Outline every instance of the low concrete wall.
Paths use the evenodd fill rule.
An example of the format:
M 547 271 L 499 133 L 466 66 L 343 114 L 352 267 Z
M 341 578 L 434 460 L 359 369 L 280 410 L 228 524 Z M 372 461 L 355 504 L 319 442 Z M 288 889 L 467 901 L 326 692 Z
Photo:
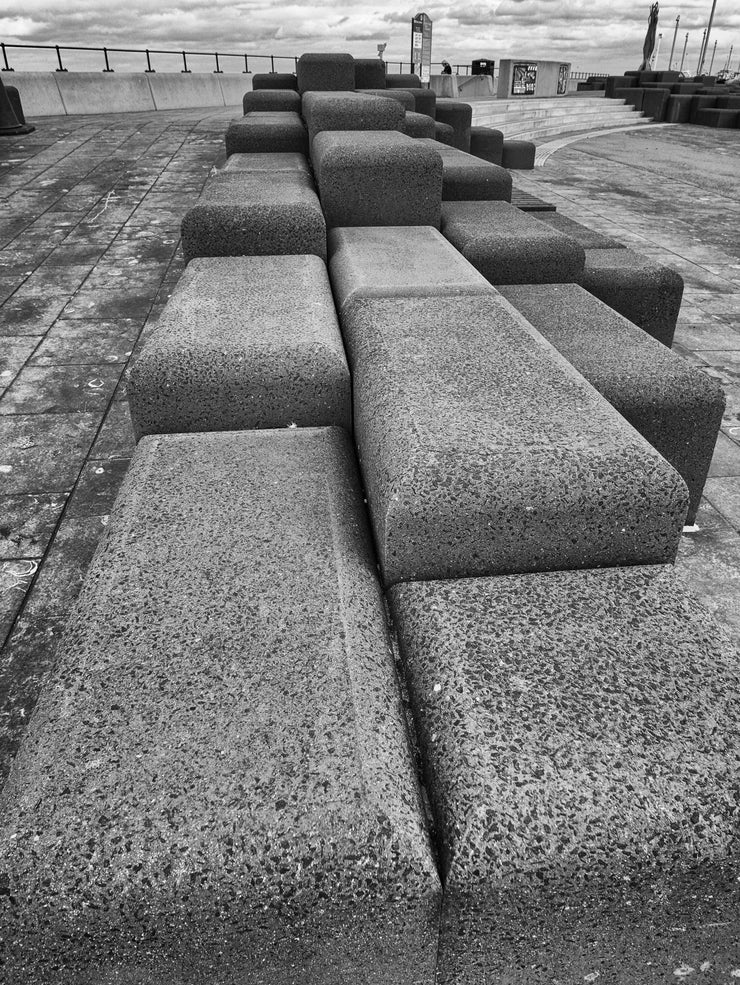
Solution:
M 497 98 L 525 98 L 533 96 L 546 97 L 565 95 L 567 90 L 567 79 L 570 74 L 571 64 L 560 61 L 552 61 L 522 58 L 501 60 L 499 64 L 499 72 Z M 561 86 L 562 91 L 558 92 L 561 68 L 565 69 L 565 84 Z
M 251 89 L 251 75 L 243 74 L 187 73 L 19 72 L 14 72 L 3 81 L 18 87 L 25 117 L 114 112 L 150 111 L 197 107 L 238 106 L 240 116 L 242 95 Z

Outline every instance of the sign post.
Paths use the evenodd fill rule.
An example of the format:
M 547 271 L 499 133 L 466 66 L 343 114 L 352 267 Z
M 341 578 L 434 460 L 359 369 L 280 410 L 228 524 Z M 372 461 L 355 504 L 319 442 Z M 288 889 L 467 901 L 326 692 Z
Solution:
M 412 72 L 418 75 L 422 82 L 428 85 L 430 81 L 431 69 L 432 22 L 426 13 L 419 13 L 411 21 L 411 56 Z

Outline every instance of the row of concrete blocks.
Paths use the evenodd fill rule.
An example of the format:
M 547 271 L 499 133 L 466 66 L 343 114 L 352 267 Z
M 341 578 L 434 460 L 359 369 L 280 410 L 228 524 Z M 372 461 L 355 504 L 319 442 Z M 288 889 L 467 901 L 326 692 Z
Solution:
M 670 85 L 658 82 L 638 87 L 634 85 L 634 79 L 625 79 L 626 86 L 607 86 L 606 96 L 621 99 L 657 122 L 676 123 L 690 123 L 700 125 L 734 129 L 740 125 L 740 94 L 708 94 L 700 84 Z

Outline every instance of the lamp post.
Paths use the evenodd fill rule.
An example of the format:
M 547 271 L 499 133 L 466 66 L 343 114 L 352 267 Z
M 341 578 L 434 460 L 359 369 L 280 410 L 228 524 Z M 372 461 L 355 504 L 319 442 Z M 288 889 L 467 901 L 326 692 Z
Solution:
M 673 58 L 677 35 L 680 18 L 680 14 L 676 16 L 676 17 L 673 41 L 670 54 L 668 70 L 670 71 L 672 68 Z
M 700 47 L 699 60 L 697 64 L 696 76 L 700 75 L 700 70 L 703 63 L 704 49 L 704 45 L 706 37 L 707 32 L 705 27 L 703 32 L 701 45 Z
M 708 25 L 705 32 L 705 38 L 701 54 L 697 75 L 701 75 L 706 55 L 706 51 L 708 46 L 716 5 L 716 0 L 713 0 Z
M 714 59 L 715 58 L 717 43 L 719 43 L 715 40 L 714 44 L 712 57 L 710 62 L 709 73 L 707 74 L 711 75 Z

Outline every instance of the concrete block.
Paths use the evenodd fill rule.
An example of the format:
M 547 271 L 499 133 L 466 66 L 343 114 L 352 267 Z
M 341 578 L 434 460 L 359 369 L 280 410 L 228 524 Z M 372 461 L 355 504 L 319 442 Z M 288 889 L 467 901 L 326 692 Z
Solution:
M 472 126 L 471 131 L 471 140 L 470 153 L 479 158 L 500 166 L 502 161 L 504 137 L 502 131 L 490 127 L 480 126 Z
M 224 106 L 223 97 L 218 76 L 212 73 L 194 73 L 190 74 L 159 72 L 140 76 L 145 80 L 150 88 L 155 110 L 165 110 L 196 107 Z M 115 82 L 120 74 L 105 77 Z M 112 112 L 111 107 L 104 112 Z
M 432 119 L 436 119 L 436 94 L 432 89 L 416 88 L 411 88 L 407 91 L 411 92 L 415 102 L 415 111 L 430 116 Z
M 454 147 L 466 153 L 470 151 L 470 134 L 472 122 L 472 108 L 470 104 L 451 99 L 437 98 L 436 107 L 436 120 L 441 123 L 445 123 L 453 127 L 454 135 Z
M 688 94 L 682 95 L 670 95 L 666 108 L 664 122 L 669 123 L 689 123 L 692 96 Z
M 409 136 L 418 139 L 435 139 L 435 121 L 426 114 L 406 111 L 403 123 L 403 132 Z
M 636 111 L 641 112 L 644 95 L 647 90 L 638 87 L 636 88 L 624 88 L 615 90 L 615 97 L 623 99 L 627 105 L 632 105 Z
M 707 109 L 699 109 L 695 114 L 693 122 L 697 125 L 713 127 L 714 128 L 737 129 L 740 121 L 740 109 L 735 110 L 727 108 L 711 108 Z
M 59 652 L 54 675 L 45 688 L 5 791 L 0 852 L 4 897 L 0 918 L 7 981 L 20 985 L 79 985 L 86 983 L 305 982 L 433 985 L 438 933 L 439 882 L 430 849 L 350 439 L 338 428 L 145 437 L 139 444 Z
M 676 83 L 672 84 L 672 92 L 675 94 L 687 94 L 692 95 L 701 92 L 703 86 L 699 83 L 682 82 L 684 83 Z
M 153 332 L 131 370 L 127 392 L 136 439 L 146 434 L 241 430 L 264 428 L 338 426 L 351 430 L 350 379 L 325 263 L 316 256 L 263 256 L 194 259 L 185 269 Z
M 624 244 L 600 232 L 591 229 L 555 211 L 537 211 L 536 218 L 540 221 L 544 222 L 551 228 L 577 241 L 585 249 L 625 249 Z
M 533 142 L 526 140 L 517 140 L 505 138 L 503 143 L 502 156 L 502 166 L 509 169 L 525 170 L 534 168 L 536 147 Z
M 657 72 L 647 70 L 649 71 L 640 71 L 638 75 L 638 85 L 642 86 L 643 83 L 648 82 L 656 82 L 661 81 Z
M 76 72 L 53 73 L 66 114 L 111 113 L 133 111 L 150 111 L 160 108 L 170 108 L 162 87 L 151 86 L 150 76 L 139 73 L 117 73 L 112 74 Z M 222 105 L 219 93 L 218 99 L 208 105 Z M 18 85 L 24 103 L 23 89 Z M 30 108 L 25 111 L 30 115 Z
M 669 348 L 672 344 L 683 293 L 683 279 L 676 271 L 646 258 L 629 249 L 611 250 L 587 249 L 581 285 L 591 293 Z
M 411 91 L 412 90 L 377 88 L 368 88 L 362 91 L 364 95 L 383 96 L 386 98 L 394 99 L 402 105 L 405 111 L 415 112 L 415 101 Z
M 422 84 L 418 75 L 414 74 L 392 73 L 387 73 L 385 78 L 386 80 L 386 88 L 393 89 L 393 88 L 410 89 L 422 89 Z
M 301 96 L 292 89 L 262 89 L 247 92 L 243 95 L 242 104 L 244 116 L 252 111 L 265 112 L 282 112 L 287 111 L 301 113 Z
M 669 563 L 675 555 L 687 509 L 688 493 L 678 473 L 502 298 L 494 291 L 489 295 L 370 298 L 353 303 L 342 315 L 341 324 L 352 375 L 355 434 L 383 579 L 387 586 L 398 582 L 642 563 Z
M 354 58 L 354 88 L 358 90 L 363 89 L 384 89 L 386 84 L 385 81 L 385 63 L 379 58 L 372 58 L 362 59 Z
M 740 94 L 735 95 L 721 96 L 717 97 L 717 101 L 716 104 L 717 108 L 737 110 L 740 110 Z
M 435 139 L 441 143 L 457 149 L 456 145 L 454 128 L 450 125 L 435 120 Z
M 202 196 L 183 218 L 181 229 L 183 251 L 187 261 L 199 256 L 232 256 L 310 254 L 326 259 L 326 226 L 318 197 L 305 176 L 298 173 L 263 174 L 247 172 L 243 174 L 223 174 L 217 179 L 208 180 Z
M 696 115 L 699 110 L 704 109 L 715 108 L 717 97 L 712 95 L 703 95 L 699 94 L 692 97 L 689 119 L 691 123 L 696 123 Z
M 657 89 L 647 90 L 644 95 L 642 106 L 643 115 L 651 118 L 656 122 L 664 122 L 666 110 L 670 94 L 667 89 Z
M 399 585 L 390 594 L 433 814 L 445 893 L 437 981 L 441 985 L 504 982 L 516 985 L 604 981 L 614 985 L 659 985 L 691 975 L 720 983 L 737 968 L 737 914 L 740 909 L 734 780 L 740 768 L 740 675 L 735 647 L 709 615 L 683 588 L 670 567 L 660 565 Z
M 565 285 L 523 285 L 501 286 L 500 291 L 514 306 L 568 361 L 681 475 L 689 490 L 690 502 L 686 523 L 694 523 L 707 476 L 725 405 L 725 396 L 721 387 L 703 371 L 661 344 L 579 286 Z
M 456 296 L 460 294 L 491 294 L 493 290 L 490 285 L 435 228 L 418 226 L 386 227 L 331 228 L 328 235 L 329 271 L 337 311 L 343 315 L 352 303 L 369 298 L 428 296 Z
M 633 88 L 637 86 L 637 78 L 625 76 L 608 76 L 606 80 L 605 91 L 605 98 L 624 98 L 617 96 L 617 89 Z
M 317 185 L 328 229 L 335 226 L 372 226 L 429 225 L 439 228 L 442 185 L 442 160 L 437 152 L 422 141 L 389 130 L 385 131 L 323 131 L 315 137 L 312 147 L 312 161 Z M 379 100 L 402 112 L 400 105 L 390 100 Z
M 266 89 L 282 89 L 298 91 L 298 85 L 296 73 L 255 73 L 252 77 L 252 88 L 254 91 Z
M 14 84 L 18 89 L 22 103 L 25 116 L 31 118 L 38 116 L 65 115 L 66 109 L 56 82 L 56 72 L 23 72 L 15 71 L 13 74 Z
M 471 201 L 494 200 L 510 202 L 513 183 L 510 174 L 503 168 L 433 139 L 428 139 L 424 141 L 441 156 L 443 169 L 442 201 Z
M 225 142 L 227 155 L 235 153 L 266 153 L 289 152 L 308 154 L 308 134 L 299 114 L 294 112 L 253 112 L 242 118 L 231 121 L 226 129 Z
M 310 92 L 303 98 L 303 115 L 309 135 L 309 145 L 313 144 L 317 134 L 324 131 L 383 131 L 392 130 L 399 131 L 403 128 L 404 109 L 396 100 L 382 96 L 372 96 L 364 93 L 344 92 Z
M 298 173 L 311 177 L 311 171 L 306 156 L 300 153 L 292 152 L 276 153 L 234 153 L 230 155 L 220 173 L 227 174 L 246 172 L 253 173 L 278 173 L 285 172 Z
M 574 239 L 550 228 L 536 218 L 505 202 L 445 202 L 442 208 L 442 232 L 463 255 L 493 284 L 534 283 L 580 283 L 583 274 L 585 255 L 583 247 Z
M 354 60 L 351 54 L 341 53 L 305 53 L 299 57 L 297 65 L 297 73 L 298 91 L 303 94 L 309 91 L 353 91 L 355 84 L 355 75 Z

